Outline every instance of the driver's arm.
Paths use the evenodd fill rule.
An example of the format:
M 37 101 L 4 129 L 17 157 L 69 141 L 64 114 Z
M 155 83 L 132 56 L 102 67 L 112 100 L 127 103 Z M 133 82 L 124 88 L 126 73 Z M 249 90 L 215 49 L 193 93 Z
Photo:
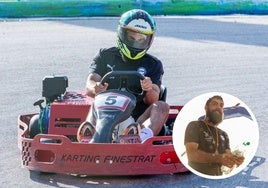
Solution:
M 89 96 L 94 98 L 97 93 L 101 92 L 106 90 L 108 86 L 108 83 L 105 83 L 103 86 L 100 82 L 101 80 L 101 76 L 98 74 L 94 73 L 90 73 L 87 79 L 86 86 L 86 94 Z
M 149 105 L 154 103 L 159 100 L 159 97 L 160 89 L 157 85 L 152 83 L 151 79 L 149 77 L 145 77 L 145 79 L 141 81 L 141 86 L 144 91 L 146 91 L 146 94 L 143 100 L 144 100 L 145 104 L 148 104 Z
M 205 152 L 198 149 L 198 143 L 192 142 L 188 142 L 185 144 L 187 156 L 189 161 L 201 163 L 218 163 L 222 165 L 224 165 L 231 168 L 235 165 L 236 161 L 236 159 L 227 151 L 223 154 L 214 154 Z

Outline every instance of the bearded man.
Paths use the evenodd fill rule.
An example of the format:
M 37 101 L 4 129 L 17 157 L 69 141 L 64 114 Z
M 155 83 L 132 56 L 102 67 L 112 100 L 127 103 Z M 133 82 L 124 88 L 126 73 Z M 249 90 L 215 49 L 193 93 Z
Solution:
M 216 176 L 222 175 L 221 166 L 226 166 L 231 168 L 235 165 L 239 166 L 244 161 L 244 157 L 237 157 L 231 154 L 229 143 L 229 139 L 227 133 L 217 127 L 223 120 L 224 114 L 223 112 L 224 102 L 221 96 L 216 95 L 208 99 L 205 105 L 206 116 L 204 120 L 190 122 L 187 127 L 185 133 L 185 137 L 184 142 L 188 159 L 188 163 L 190 167 L 199 172 L 207 175 Z

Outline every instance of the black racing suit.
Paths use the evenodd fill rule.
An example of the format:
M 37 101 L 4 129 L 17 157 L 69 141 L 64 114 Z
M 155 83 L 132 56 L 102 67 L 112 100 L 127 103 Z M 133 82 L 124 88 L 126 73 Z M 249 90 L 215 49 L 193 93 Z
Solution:
M 226 149 L 230 149 L 229 142 L 229 138 L 226 132 L 218 128 L 216 133 L 216 128 L 209 126 L 209 129 L 207 126 L 203 121 L 193 121 L 191 122 L 190 122 L 186 129 L 185 133 L 185 137 L 184 144 L 188 143 L 189 142 L 194 142 L 198 144 L 198 149 L 207 153 L 215 153 L 217 149 L 219 154 L 221 154 L 225 153 Z M 221 175 L 221 164 L 213 163 L 200 163 L 188 160 L 188 164 L 194 169 L 201 173 L 209 175 Z M 218 131 L 218 150 L 216 147 L 216 134 Z
M 164 73 L 163 66 L 160 60 L 153 56 L 148 54 L 146 54 L 141 58 L 137 60 L 132 60 L 128 59 L 127 62 L 123 61 L 121 53 L 117 47 L 113 47 L 108 49 L 102 49 L 96 54 L 90 67 L 89 73 L 96 73 L 103 77 L 107 73 L 111 71 L 137 71 L 147 77 L 151 78 L 152 82 L 160 87 L 162 81 L 162 77 Z M 135 120 L 145 111 L 148 106 L 142 100 L 143 97 L 137 97 L 137 103 L 132 115 Z M 138 77 L 132 76 L 128 81 L 128 86 L 130 90 L 136 93 L 141 93 L 140 81 Z M 115 78 L 112 82 L 108 82 L 109 84 L 108 89 L 114 89 L 119 88 L 119 78 Z

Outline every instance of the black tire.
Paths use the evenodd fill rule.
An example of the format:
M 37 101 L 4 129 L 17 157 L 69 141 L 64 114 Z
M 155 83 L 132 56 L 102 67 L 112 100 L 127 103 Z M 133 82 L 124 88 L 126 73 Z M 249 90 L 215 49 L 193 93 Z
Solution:
M 34 138 L 34 136 L 42 132 L 40 132 L 39 123 L 38 124 L 39 120 L 39 114 L 37 114 L 33 116 L 30 121 L 29 126 L 29 132 L 30 138 Z

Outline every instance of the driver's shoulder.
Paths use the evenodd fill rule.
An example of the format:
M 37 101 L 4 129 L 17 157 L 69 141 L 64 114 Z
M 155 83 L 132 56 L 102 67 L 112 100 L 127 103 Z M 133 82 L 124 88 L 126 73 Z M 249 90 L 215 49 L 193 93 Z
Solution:
M 189 121 L 188 128 L 201 128 L 205 125 L 203 121 L 198 120 L 194 120 L 190 122 Z
M 162 63 L 160 59 L 159 59 L 155 56 L 151 54 L 146 53 L 144 57 L 145 59 L 149 59 L 153 62 L 158 63 Z
M 113 53 L 111 54 L 115 54 L 119 53 L 119 49 L 116 47 L 112 47 L 108 48 L 102 48 L 100 49 L 100 53 L 103 55 L 107 55 Z

